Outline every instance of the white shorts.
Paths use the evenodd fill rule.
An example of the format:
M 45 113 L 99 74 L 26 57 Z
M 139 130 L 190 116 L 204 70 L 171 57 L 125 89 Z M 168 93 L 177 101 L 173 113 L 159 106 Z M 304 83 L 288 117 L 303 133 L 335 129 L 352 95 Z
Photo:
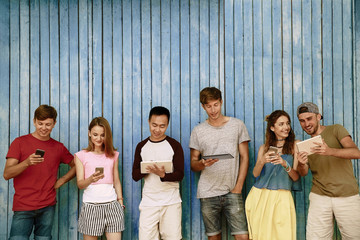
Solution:
M 101 236 L 105 232 L 113 233 L 114 232 L 120 232 L 124 230 L 124 212 L 122 207 L 118 201 L 114 201 L 107 203 L 83 203 L 81 209 L 78 224 L 78 231 L 84 235 L 95 236 Z
M 331 197 L 319 195 L 311 192 L 309 196 L 310 203 L 308 215 L 306 237 L 307 240 L 313 240 L 332 239 L 334 226 L 334 215 L 343 240 L 360 240 L 360 196 L 356 195 L 348 197 Z
M 181 203 L 171 205 L 167 206 L 153 207 L 139 207 L 140 212 L 139 225 L 139 240 L 156 240 L 160 239 L 169 240 L 178 240 L 182 238 L 181 231 L 181 218 L 182 214 Z

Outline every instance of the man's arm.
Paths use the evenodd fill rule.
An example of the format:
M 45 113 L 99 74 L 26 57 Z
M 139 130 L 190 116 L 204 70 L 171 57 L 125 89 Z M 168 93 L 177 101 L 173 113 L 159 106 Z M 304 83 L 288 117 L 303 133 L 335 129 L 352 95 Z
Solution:
M 323 144 L 317 144 L 315 143 L 317 146 L 310 149 L 315 153 L 321 155 L 333 156 L 335 157 L 347 159 L 360 159 L 360 151 L 349 135 L 341 139 L 340 142 L 343 147 L 342 149 L 332 148 L 330 148 L 323 140 Z
M 248 142 L 246 141 L 241 143 L 240 143 L 238 147 L 239 147 L 240 159 L 240 165 L 239 169 L 238 178 L 236 184 L 234 188 L 231 192 L 234 193 L 241 193 L 246 177 L 248 169 L 249 163 L 249 153 Z
M 61 187 L 63 185 L 69 181 L 75 176 L 76 172 L 76 170 L 74 160 L 72 160 L 68 165 L 71 167 L 69 171 L 64 175 L 58 179 L 57 180 L 54 186 L 55 189 L 57 189 Z
M 141 171 L 141 164 L 140 164 L 142 160 L 140 154 L 142 146 L 141 146 L 138 144 L 135 151 L 134 155 L 134 159 L 132 171 L 132 176 L 133 180 L 137 182 L 138 181 L 146 176 L 148 174 L 142 174 Z
M 208 160 L 202 159 L 200 161 L 200 151 L 191 148 L 190 150 L 191 170 L 197 172 L 201 171 L 206 168 L 204 167 L 209 167 L 219 160 L 220 159 L 206 159 Z
M 5 180 L 8 180 L 15 177 L 19 175 L 30 166 L 36 165 L 43 162 L 45 158 L 37 157 L 34 152 L 34 154 L 31 154 L 28 158 L 23 161 L 19 163 L 19 160 L 14 158 L 8 158 L 5 165 L 3 176 Z

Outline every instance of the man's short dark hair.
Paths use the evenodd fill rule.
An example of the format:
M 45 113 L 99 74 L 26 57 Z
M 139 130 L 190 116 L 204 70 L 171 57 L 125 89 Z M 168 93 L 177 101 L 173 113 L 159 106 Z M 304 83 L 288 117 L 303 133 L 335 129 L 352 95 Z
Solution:
M 56 122 L 57 114 L 57 112 L 55 108 L 51 106 L 44 104 L 42 105 L 41 105 L 35 110 L 34 115 L 34 119 L 42 121 L 47 119 L 50 118 L 54 120 L 54 122 Z
M 157 107 L 153 107 L 150 111 L 149 116 L 149 121 L 153 115 L 159 116 L 162 115 L 166 115 L 168 119 L 168 123 L 170 119 L 170 111 L 166 108 L 162 106 L 155 106 Z

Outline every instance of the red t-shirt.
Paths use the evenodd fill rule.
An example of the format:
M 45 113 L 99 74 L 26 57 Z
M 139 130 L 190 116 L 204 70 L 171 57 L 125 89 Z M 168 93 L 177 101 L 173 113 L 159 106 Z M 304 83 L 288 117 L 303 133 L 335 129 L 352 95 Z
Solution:
M 45 150 L 44 160 L 45 161 L 37 165 L 30 166 L 20 174 L 13 179 L 15 191 L 13 202 L 13 211 L 26 211 L 39 209 L 56 204 L 56 192 L 54 188 L 60 163 L 68 164 L 73 160 L 73 156 L 63 144 L 51 138 L 46 141 L 42 141 L 29 134 L 17 138 L 12 142 L 8 151 L 6 158 L 14 158 L 21 162 L 28 158 L 31 154 L 35 153 L 36 149 L 40 149 Z

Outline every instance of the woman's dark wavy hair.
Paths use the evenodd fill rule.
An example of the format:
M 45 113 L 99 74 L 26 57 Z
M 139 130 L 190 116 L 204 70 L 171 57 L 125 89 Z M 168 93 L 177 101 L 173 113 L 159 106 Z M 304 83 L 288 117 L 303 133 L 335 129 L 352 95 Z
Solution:
M 286 112 L 282 110 L 276 110 L 266 117 L 267 125 L 265 137 L 265 152 L 267 152 L 270 146 L 277 146 L 275 145 L 277 141 L 275 133 L 271 131 L 271 127 L 274 127 L 275 124 L 278 119 L 282 116 L 283 116 L 287 117 L 291 126 L 291 121 L 290 117 L 287 112 Z M 295 135 L 292 128 L 290 128 L 290 131 L 288 136 L 285 140 L 285 142 L 283 148 L 282 153 L 287 154 L 294 154 L 294 149 Z

